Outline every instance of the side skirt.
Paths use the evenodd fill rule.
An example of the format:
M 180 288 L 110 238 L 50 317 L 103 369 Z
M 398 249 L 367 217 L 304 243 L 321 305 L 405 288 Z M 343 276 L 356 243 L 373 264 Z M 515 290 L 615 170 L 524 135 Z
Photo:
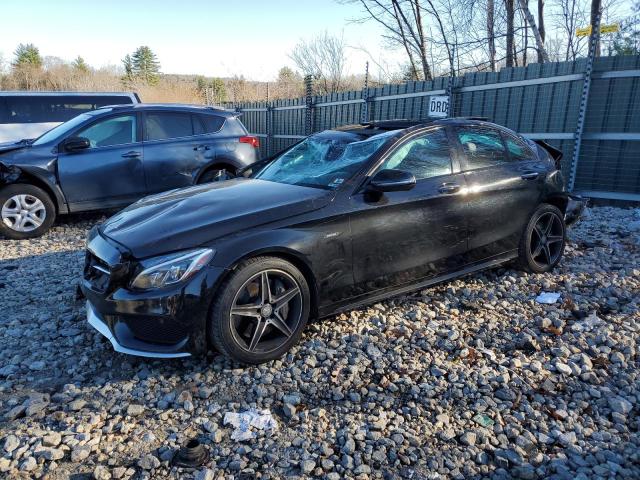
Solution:
M 377 293 L 368 294 L 355 300 L 347 304 L 321 312 L 318 318 L 325 318 L 346 311 L 355 309 L 365 305 L 376 303 L 379 301 L 398 296 L 456 278 L 461 277 L 483 270 L 497 266 L 517 258 L 517 250 L 513 250 L 508 252 L 498 255 L 487 261 L 468 266 L 463 269 L 421 281 L 414 284 L 406 285 Z

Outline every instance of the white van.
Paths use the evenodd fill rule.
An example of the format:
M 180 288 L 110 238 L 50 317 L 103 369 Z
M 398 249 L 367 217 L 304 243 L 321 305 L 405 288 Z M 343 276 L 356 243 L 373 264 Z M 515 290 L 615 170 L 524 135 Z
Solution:
M 0 91 L 0 143 L 5 142 L 36 138 L 52 128 L 82 113 L 108 105 L 141 103 L 137 93 L 117 92 L 106 93 L 102 92 L 62 92 Z

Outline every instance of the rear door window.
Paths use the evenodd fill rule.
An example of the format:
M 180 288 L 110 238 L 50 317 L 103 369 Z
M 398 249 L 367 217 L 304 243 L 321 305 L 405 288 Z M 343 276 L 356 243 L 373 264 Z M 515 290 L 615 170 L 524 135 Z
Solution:
M 145 114 L 145 140 L 149 141 L 170 139 L 191 136 L 194 134 L 192 119 L 190 113 L 166 112 L 150 112 Z
M 507 163 L 509 162 L 509 158 L 499 132 L 488 128 L 480 127 L 459 127 L 457 130 L 457 136 L 464 154 L 465 170 L 471 170 L 489 167 Z
M 528 161 L 536 159 L 534 152 L 522 141 L 509 135 L 505 135 L 505 143 L 510 156 L 512 161 Z

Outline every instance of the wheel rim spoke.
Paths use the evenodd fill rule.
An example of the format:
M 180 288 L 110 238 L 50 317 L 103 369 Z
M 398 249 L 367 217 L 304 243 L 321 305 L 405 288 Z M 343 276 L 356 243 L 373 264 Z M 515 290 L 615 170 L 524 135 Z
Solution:
M 256 324 L 249 346 L 249 351 L 254 351 L 258 345 L 264 333 L 267 324 L 268 323 L 260 318 Z
M 260 310 L 263 305 L 235 305 L 231 310 L 231 314 L 234 315 L 261 318 Z
M 275 304 L 275 310 L 278 311 L 288 303 L 288 302 L 301 292 L 298 287 L 295 287 L 288 290 L 281 294 L 276 298 L 273 299 L 273 303 Z
M 547 238 L 547 242 L 548 244 L 560 242 L 564 239 L 563 238 L 562 236 L 550 236 Z
M 292 331 L 278 312 L 274 312 L 274 316 L 270 319 L 270 323 L 284 334 L 288 338 L 292 336 Z
M 268 273 L 265 271 L 260 274 L 262 304 L 271 303 L 272 299 L 271 291 L 269 281 Z

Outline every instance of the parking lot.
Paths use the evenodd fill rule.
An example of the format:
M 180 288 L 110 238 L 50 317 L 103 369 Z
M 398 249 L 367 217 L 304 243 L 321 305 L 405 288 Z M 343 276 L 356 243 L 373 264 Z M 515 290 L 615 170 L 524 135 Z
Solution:
M 328 478 L 469 478 L 480 476 L 533 478 L 640 477 L 640 314 L 640 209 L 588 208 L 582 221 L 570 230 L 565 256 L 554 273 L 533 276 L 502 267 L 311 324 L 299 343 L 282 360 L 244 369 L 216 355 L 190 360 L 153 361 L 114 353 L 110 344 L 85 323 L 83 302 L 76 297 L 87 230 L 105 217 L 96 214 L 65 217 L 42 238 L 22 241 L 0 240 L 0 471 L 5 477 L 86 478 L 277 478 L 315 475 Z M 256 437 L 247 441 L 232 440 L 233 428 L 222 424 L 226 412 L 242 413 L 252 407 L 272 413 L 278 429 L 255 432 Z M 170 458 L 185 438 L 199 437 L 212 455 L 205 468 L 184 471 L 170 466 Z M 546 305 L 534 300 L 540 292 L 560 293 L 558 302 Z

